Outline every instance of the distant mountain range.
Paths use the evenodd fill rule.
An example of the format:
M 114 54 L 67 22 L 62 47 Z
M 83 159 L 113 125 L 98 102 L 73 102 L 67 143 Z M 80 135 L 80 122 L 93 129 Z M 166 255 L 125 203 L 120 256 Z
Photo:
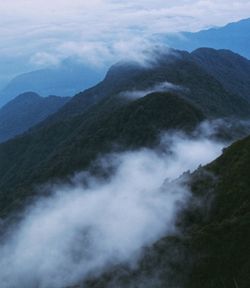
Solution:
M 79 92 L 84 90 L 98 83 L 104 76 L 105 72 L 105 68 L 93 68 L 71 59 L 67 59 L 57 66 L 53 67 L 30 72 L 28 73 L 22 74 L 13 79 L 0 93 L 0 107 L 16 97 L 18 95 L 30 91 L 37 93 L 42 96 L 56 95 L 65 96 L 72 96 Z
M 245 19 L 235 23 L 231 23 L 223 27 L 214 28 L 206 30 L 201 31 L 196 33 L 184 32 L 178 35 L 170 35 L 166 36 L 166 42 L 169 46 L 177 49 L 181 49 L 185 50 L 192 51 L 200 47 L 208 47 L 218 49 L 229 49 L 249 59 L 250 59 L 250 32 L 250 17 L 249 19 Z
M 61 108 L 69 99 L 69 97 L 58 97 L 56 96 L 42 97 L 35 93 L 29 92 L 20 95 L 0 109 L 0 142 L 3 142 L 27 130 L 31 127 L 40 122 Z
M 107 69 L 106 67 L 99 68 L 91 67 L 73 59 L 69 58 L 64 61 L 59 65 L 55 67 L 51 67 L 19 75 L 12 80 L 0 93 L 0 107 L 20 94 L 29 91 L 33 91 L 42 96 L 54 95 L 67 96 L 72 96 L 79 92 L 91 87 L 103 79 Z M 250 45 L 250 19 L 246 19 L 238 22 L 232 23 L 224 27 L 213 28 L 208 30 L 204 30 L 196 33 L 184 32 L 177 35 L 176 34 L 164 36 L 163 42 L 176 49 L 192 51 L 200 47 L 208 47 L 218 49 L 229 49 L 247 58 L 250 58 L 250 52 L 248 48 Z

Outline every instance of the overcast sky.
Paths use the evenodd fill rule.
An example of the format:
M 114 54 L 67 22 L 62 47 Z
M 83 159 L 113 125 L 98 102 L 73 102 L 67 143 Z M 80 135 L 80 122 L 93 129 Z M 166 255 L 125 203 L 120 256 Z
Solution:
M 150 45 L 149 39 L 155 34 L 171 32 L 190 31 L 195 31 L 216 25 L 220 26 L 250 16 L 250 0 L 224 0 L 138 0 L 134 1 L 94 0 L 0 0 L 0 64 L 4 63 L 9 64 L 9 70 L 13 69 L 10 64 L 15 65 L 14 58 L 17 62 L 25 59 L 25 65 L 30 65 L 36 67 L 41 67 L 48 64 L 55 64 L 63 58 L 76 55 L 95 65 L 100 65 L 105 60 L 128 53 L 132 54 L 142 47 Z

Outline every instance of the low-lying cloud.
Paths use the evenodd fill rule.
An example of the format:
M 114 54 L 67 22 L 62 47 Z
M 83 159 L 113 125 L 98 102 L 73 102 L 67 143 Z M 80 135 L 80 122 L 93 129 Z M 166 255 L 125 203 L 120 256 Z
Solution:
M 160 92 L 183 91 L 186 89 L 178 85 L 165 81 L 166 82 L 158 83 L 158 84 L 148 88 L 149 89 L 141 90 L 135 90 L 127 91 L 120 93 L 120 96 L 124 97 L 128 99 L 135 100 L 143 97 L 147 95 L 156 92 Z
M 156 149 L 143 149 L 136 151 L 108 155 L 99 160 L 100 165 L 105 169 L 113 168 L 114 173 L 105 180 L 96 177 L 87 172 L 80 173 L 74 176 L 70 184 L 51 186 L 52 196 L 38 199 L 34 204 L 27 208 L 22 219 L 11 232 L 2 239 L 0 249 L 0 282 L 2 288 L 32 287 L 47 288 L 57 288 L 75 284 L 91 276 L 97 276 L 114 265 L 125 263 L 133 266 L 138 260 L 145 246 L 149 246 L 162 237 L 176 232 L 175 222 L 177 215 L 190 196 L 189 190 L 180 180 L 175 181 L 183 172 L 196 169 L 198 165 L 207 163 L 219 156 L 225 144 L 220 142 L 210 140 L 205 133 L 191 137 L 180 133 L 162 135 L 161 145 Z

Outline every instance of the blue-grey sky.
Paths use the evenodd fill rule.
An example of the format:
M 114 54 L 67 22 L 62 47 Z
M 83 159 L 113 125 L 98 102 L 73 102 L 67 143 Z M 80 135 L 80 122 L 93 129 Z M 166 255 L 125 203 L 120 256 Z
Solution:
M 139 52 L 150 44 L 150 39 L 152 35 L 170 32 L 194 31 L 213 26 L 220 26 L 250 16 L 250 0 L 223 0 L 139 0 L 135 1 L 129 0 L 124 1 L 110 0 L 10 0 L 0 0 L 0 62 L 1 66 L 7 67 L 6 72 L 2 77 L 8 77 L 16 68 L 16 73 L 25 70 L 38 68 L 57 63 L 68 56 L 76 56 L 94 65 L 100 65 L 104 62 L 110 62 L 126 55 L 130 57 L 137 57 Z

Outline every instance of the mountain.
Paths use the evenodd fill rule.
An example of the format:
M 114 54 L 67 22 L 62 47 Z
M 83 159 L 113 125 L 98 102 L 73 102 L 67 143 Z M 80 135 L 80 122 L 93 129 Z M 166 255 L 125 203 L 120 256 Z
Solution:
M 250 93 L 249 89 L 250 85 L 250 61 L 240 55 L 236 54 L 229 50 L 218 50 L 206 48 L 202 48 L 195 50 L 192 54 L 196 59 L 199 64 L 209 73 L 219 80 L 220 82 L 227 91 L 239 95 L 246 100 L 250 101 Z
M 198 170 L 194 173 L 191 186 L 194 193 L 209 196 L 210 200 L 209 217 L 201 217 L 202 221 L 196 219 L 195 224 L 192 228 L 192 250 L 195 256 L 195 264 L 191 275 L 190 282 L 188 287 L 219 287 L 222 282 L 225 287 L 248 287 L 250 282 L 249 272 L 250 266 L 249 256 L 250 254 L 249 244 L 250 238 L 249 228 L 250 222 L 250 179 L 249 175 L 250 167 L 249 163 L 250 155 L 250 136 L 244 139 L 235 143 L 224 151 L 223 155 L 215 161 L 207 166 Z M 193 210 L 193 215 L 197 212 Z M 199 215 L 202 215 L 200 211 Z
M 201 31 L 196 33 L 184 32 L 179 35 L 166 35 L 166 43 L 171 47 L 178 49 L 182 49 L 190 51 L 194 50 L 200 47 L 208 47 L 218 49 L 228 49 L 233 51 L 249 59 L 250 59 L 250 53 L 249 49 L 250 43 L 250 37 L 249 33 L 250 27 L 250 17 L 249 19 L 245 19 L 235 23 L 231 23 L 223 27 L 214 28 L 206 30 Z
M 25 205 L 40 193 L 46 192 L 36 188 L 38 184 L 54 181 L 67 182 L 74 173 L 88 168 L 98 156 L 109 152 L 126 151 L 144 147 L 155 147 L 159 140 L 159 132 L 176 130 L 191 133 L 204 119 L 216 119 L 222 117 L 232 118 L 234 122 L 249 117 L 250 110 L 249 106 L 247 72 L 249 61 L 229 51 L 209 49 L 200 49 L 191 53 L 176 51 L 159 56 L 154 66 L 142 67 L 132 63 L 118 63 L 109 70 L 104 80 L 94 87 L 78 94 L 54 114 L 22 135 L 0 145 L 0 215 L 2 222 L 14 212 L 20 212 Z M 152 246 L 146 248 L 141 260 L 133 271 L 123 265 L 113 268 L 97 279 L 90 279 L 84 287 L 100 288 L 109 287 L 152 287 L 181 287 L 184 283 L 186 288 L 249 287 L 249 255 L 249 210 L 249 183 L 250 138 L 248 137 L 225 149 L 223 155 L 212 163 L 184 176 L 183 181 L 192 193 L 193 197 L 178 218 L 179 234 L 169 237 L 163 237 Z M 245 79 L 240 83 L 232 80 L 240 71 Z M 94 163 L 92 170 L 95 174 L 103 176 L 98 165 Z
M 11 138 L 22 133 L 27 130 L 31 127 L 42 121 L 50 115 L 54 113 L 62 107 L 69 99 L 69 97 L 58 97 L 56 96 L 42 97 L 35 93 L 32 92 L 28 92 L 20 95 L 0 109 L 0 142 L 3 142 Z
M 89 67 L 79 62 L 75 61 L 71 59 L 67 59 L 57 66 L 53 67 L 30 72 L 28 73 L 22 74 L 14 78 L 0 93 L 0 107 L 6 103 L 20 94 L 29 91 L 33 91 L 43 96 L 53 95 L 70 96 L 74 95 L 79 92 L 92 86 L 99 82 L 103 77 L 105 68 L 96 68 Z
M 44 127 L 0 145 L 0 170 L 1 174 L 0 195 L 0 210 L 1 215 L 10 213 L 12 209 L 24 204 L 26 199 L 33 195 L 32 186 L 35 183 L 41 183 L 49 179 L 62 178 L 74 172 L 88 167 L 91 162 L 100 154 L 116 150 L 118 151 L 154 145 L 160 130 L 177 129 L 185 131 L 192 131 L 204 118 L 203 114 L 194 106 L 179 96 L 171 93 L 153 93 L 135 101 L 122 101 L 118 103 L 111 98 L 107 98 L 82 115 Z M 113 148 L 116 143 L 117 149 Z
M 233 144 L 229 148 L 225 149 L 223 155 L 205 167 L 201 167 L 193 173 L 181 176 L 192 191 L 193 196 L 186 208 L 178 218 L 179 233 L 174 236 L 163 237 L 152 246 L 145 248 L 144 253 L 138 265 L 132 269 L 126 265 L 122 265 L 112 268 L 100 277 L 93 277 L 88 281 L 84 283 L 84 287 L 91 288 L 124 287 L 175 287 L 198 288 L 202 287 L 209 288 L 225 287 L 232 288 L 238 287 L 247 288 L 250 282 L 250 262 L 249 258 L 250 252 L 249 244 L 250 238 L 250 161 L 250 136 Z
M 103 81 L 94 87 L 76 95 L 56 113 L 24 135 L 0 145 L 0 183 L 1 215 L 7 214 L 20 204 L 23 205 L 25 199 L 33 195 L 32 185 L 53 179 L 62 178 L 84 169 L 100 154 L 109 152 L 115 148 L 117 151 L 155 145 L 158 135 L 162 130 L 177 129 L 188 131 L 192 131 L 196 125 L 206 118 L 233 117 L 237 119 L 249 117 L 250 111 L 249 102 L 240 95 L 229 92 L 218 79 L 207 71 L 201 64 L 194 55 L 179 51 L 172 51 L 172 53 L 159 56 L 159 61 L 153 66 L 143 67 L 130 63 L 119 63 L 111 68 Z M 129 94 L 141 96 L 134 99 L 129 98 Z M 225 51 L 218 51 L 222 56 Z M 212 52 L 209 57 L 214 57 Z
M 107 95 L 116 95 L 125 91 L 142 90 L 146 90 L 165 82 L 169 82 L 176 85 L 185 98 L 197 105 L 208 117 L 234 116 L 249 117 L 249 105 L 246 100 L 250 88 L 248 77 L 248 72 L 250 68 L 250 61 L 234 53 L 229 54 L 230 51 L 209 49 L 201 49 L 199 54 L 198 50 L 190 54 L 184 51 L 171 50 L 161 56 L 160 52 L 156 57 L 159 58 L 154 65 L 146 67 L 142 67 L 135 63 L 119 63 L 111 67 L 103 81 L 93 88 L 78 94 L 66 105 L 59 112 L 56 116 L 57 119 L 68 117 L 81 113 L 91 105 L 97 102 Z M 214 61 L 225 69 L 225 73 L 218 72 L 215 64 L 209 71 L 206 61 L 201 62 L 201 55 L 209 61 Z M 243 75 L 242 80 L 238 82 L 239 75 Z M 231 85 L 232 78 L 236 79 Z M 230 77 L 227 76 L 230 69 Z M 237 61 L 239 57 L 241 61 Z M 229 68 L 224 66 L 231 66 Z M 242 81 L 244 82 L 241 86 Z

